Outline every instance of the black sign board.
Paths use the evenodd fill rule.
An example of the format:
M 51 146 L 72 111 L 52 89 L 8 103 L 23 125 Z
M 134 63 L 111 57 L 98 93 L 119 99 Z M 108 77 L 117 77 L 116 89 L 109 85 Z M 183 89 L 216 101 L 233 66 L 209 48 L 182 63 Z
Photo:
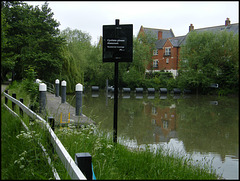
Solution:
M 133 25 L 131 24 L 129 25 L 103 25 L 103 62 L 132 62 L 133 53 Z

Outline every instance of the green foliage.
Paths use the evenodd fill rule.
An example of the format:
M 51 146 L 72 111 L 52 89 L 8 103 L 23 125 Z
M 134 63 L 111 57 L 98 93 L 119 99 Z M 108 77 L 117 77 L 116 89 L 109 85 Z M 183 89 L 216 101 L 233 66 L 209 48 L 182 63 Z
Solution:
M 4 47 L 2 44 L 2 50 L 4 53 L 2 64 L 5 70 L 4 71 L 3 77 L 5 77 L 6 73 L 12 70 L 16 73 L 15 78 L 17 80 L 23 79 L 24 71 L 29 65 L 35 69 L 39 78 L 49 82 L 55 80 L 57 74 L 59 74 L 62 63 L 60 53 L 60 48 L 63 42 L 64 42 L 62 38 L 58 36 L 59 34 L 59 28 L 58 30 L 59 23 L 53 19 L 53 14 L 47 3 L 43 4 L 40 10 L 39 6 L 34 7 L 22 2 L 17 1 L 9 2 L 2 2 L 2 12 L 4 15 L 5 21 L 8 26 L 7 30 L 3 30 L 5 38 L 5 42 Z
M 233 89 L 238 92 L 239 80 L 239 53 L 238 34 L 234 35 L 231 31 L 230 33 L 225 31 L 215 33 L 211 32 L 207 32 L 197 33 L 195 30 L 188 35 L 185 45 L 181 47 L 180 58 L 181 58 L 179 76 L 179 85 L 186 88 L 199 89 L 202 93 L 206 93 L 210 84 L 213 83 L 218 83 L 221 90 L 222 89 Z
M 216 174 L 211 170 L 210 174 L 207 168 L 200 168 L 200 166 L 195 166 L 191 163 L 192 159 L 175 156 L 167 153 L 161 149 L 156 150 L 156 153 L 153 153 L 149 146 L 142 148 L 130 148 L 118 143 L 114 144 L 112 141 L 112 135 L 106 132 L 100 131 L 99 126 L 91 125 L 83 126 L 79 129 L 66 129 L 65 128 L 56 130 L 57 135 L 69 152 L 69 154 L 74 158 L 76 152 L 87 152 L 91 154 L 92 158 L 93 168 L 97 180 L 115 179 L 120 180 L 130 179 L 133 180 L 138 179 L 142 180 L 153 179 L 215 179 L 217 178 Z
M 125 86 L 131 88 L 132 90 L 136 88 L 137 87 L 143 86 L 141 84 L 143 80 L 141 73 L 138 71 L 137 71 L 135 67 L 130 67 L 130 70 L 125 72 L 124 71 L 123 77 L 123 81 L 125 84 Z
M 10 114 L 6 108 L 1 104 L 1 154 L 1 180 L 18 180 L 16 179 L 24 180 L 44 180 L 53 179 L 53 175 L 52 170 L 47 162 L 46 158 L 43 154 L 41 147 L 36 143 L 40 138 L 44 140 L 42 143 L 45 148 L 48 148 L 45 146 L 48 142 L 44 132 L 42 131 L 41 133 L 35 129 L 28 131 L 22 131 L 25 129 L 19 119 Z M 23 120 L 28 126 L 29 118 L 24 116 Z
M 31 66 L 29 66 L 28 69 L 25 70 L 25 77 L 22 82 L 23 90 L 29 95 L 31 103 L 34 107 L 34 111 L 35 109 L 36 111 L 39 106 L 38 99 L 39 101 L 39 86 L 36 82 L 35 84 L 36 74 L 37 74 Z

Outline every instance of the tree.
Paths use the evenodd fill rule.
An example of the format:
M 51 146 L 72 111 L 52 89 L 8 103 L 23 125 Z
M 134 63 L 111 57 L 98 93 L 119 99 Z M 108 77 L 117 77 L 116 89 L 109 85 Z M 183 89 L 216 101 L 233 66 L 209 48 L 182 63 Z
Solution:
M 25 74 L 24 70 L 30 65 L 37 73 L 37 77 L 44 80 L 49 81 L 53 81 L 57 76 L 60 72 L 62 64 L 62 59 L 60 55 L 61 47 L 64 41 L 59 35 L 60 32 L 58 28 L 59 24 L 56 20 L 53 19 L 53 14 L 50 8 L 48 8 L 48 3 L 43 4 L 40 10 L 39 6 L 34 7 L 20 1 L 7 1 L 2 3 L 2 9 L 7 23 L 9 27 L 5 33 L 7 44 L 1 49 L 5 54 L 1 63 L 4 67 L 4 69 L 13 70 L 16 74 L 15 79 L 19 80 L 24 78 Z
M 222 89 L 238 89 L 239 81 L 239 75 L 238 71 L 239 65 L 239 53 L 238 34 L 234 35 L 231 31 L 230 33 L 225 31 L 212 33 L 208 31 L 204 32 L 199 32 L 193 31 L 187 36 L 186 44 L 181 47 L 180 58 L 181 59 L 180 66 L 178 81 L 182 88 L 200 89 L 203 93 L 207 91 L 208 88 L 211 83 L 218 83 L 221 90 Z
M 69 28 L 67 28 L 60 32 L 61 37 L 65 39 L 66 43 L 62 48 L 61 54 L 63 58 L 63 63 L 61 75 L 60 79 L 63 79 L 67 81 L 68 85 L 68 92 L 74 92 L 75 90 L 75 85 L 78 83 L 84 84 L 84 75 L 88 61 L 87 57 L 91 49 L 91 36 L 88 34 L 76 29 L 72 30 Z
M 151 53 L 155 45 L 154 44 L 155 40 L 151 34 L 140 34 L 139 37 L 134 37 L 133 40 L 133 62 L 129 64 L 126 68 L 125 72 L 123 74 L 123 81 L 125 85 L 132 88 L 140 86 L 142 86 L 143 83 L 145 78 L 145 73 L 146 67 L 151 61 L 152 63 L 152 53 Z

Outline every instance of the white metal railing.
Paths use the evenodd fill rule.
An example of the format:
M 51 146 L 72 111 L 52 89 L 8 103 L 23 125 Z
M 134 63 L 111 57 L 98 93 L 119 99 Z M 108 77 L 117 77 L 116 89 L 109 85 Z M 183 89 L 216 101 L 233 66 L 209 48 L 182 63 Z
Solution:
M 37 114 L 31 110 L 26 106 L 16 99 L 7 94 L 8 93 L 3 92 L 4 96 L 16 104 L 29 116 L 34 119 L 37 119 L 41 121 L 43 126 L 47 129 L 51 137 L 51 142 L 53 146 L 61 160 L 68 172 L 71 178 L 71 179 L 75 179 L 86 180 L 86 178 L 67 151 L 50 126 L 48 122 L 47 122 Z
M 42 144 L 38 141 L 38 144 L 42 149 L 46 158 L 47 158 L 48 162 L 52 169 L 52 171 L 56 180 L 61 180 L 58 174 L 51 161 L 51 159 L 46 151 L 46 150 Z M 26 131 L 29 131 L 29 129 L 23 121 L 19 116 L 19 115 L 12 110 L 5 104 L 4 103 L 5 108 L 7 108 L 10 113 L 14 116 L 19 118 L 24 127 Z

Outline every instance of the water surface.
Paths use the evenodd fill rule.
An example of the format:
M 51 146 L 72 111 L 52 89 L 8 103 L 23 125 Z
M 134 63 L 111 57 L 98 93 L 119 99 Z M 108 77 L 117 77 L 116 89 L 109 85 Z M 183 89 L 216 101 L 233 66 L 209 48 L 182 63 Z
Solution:
M 118 107 L 118 139 L 121 143 L 132 147 L 145 145 L 147 144 L 156 148 L 160 147 L 168 149 L 186 156 L 190 156 L 197 162 L 211 164 L 218 174 L 222 175 L 225 179 L 239 179 L 239 113 L 239 102 L 238 97 L 230 97 L 232 98 L 214 96 L 190 95 L 162 95 L 155 93 L 154 95 L 142 94 L 136 94 L 132 92 L 129 94 L 119 94 Z M 114 103 L 113 94 L 106 95 L 104 91 L 95 93 L 85 92 L 83 100 L 83 114 L 91 118 L 97 123 L 101 122 L 101 128 L 105 130 L 112 131 L 113 127 L 113 115 Z M 74 96 L 67 95 L 68 102 L 75 106 L 75 101 Z

